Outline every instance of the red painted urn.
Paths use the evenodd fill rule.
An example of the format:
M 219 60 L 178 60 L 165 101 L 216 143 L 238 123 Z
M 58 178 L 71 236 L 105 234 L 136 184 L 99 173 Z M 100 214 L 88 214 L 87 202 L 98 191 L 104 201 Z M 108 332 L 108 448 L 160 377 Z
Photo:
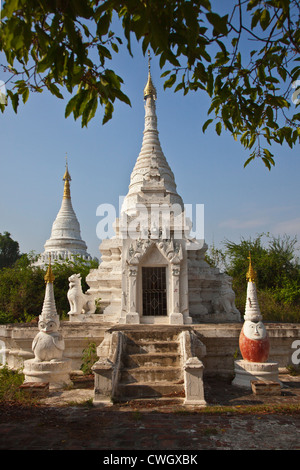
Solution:
M 264 324 L 260 321 L 256 322 L 248 320 L 246 320 L 241 331 L 239 339 L 239 346 L 243 359 L 250 362 L 256 362 L 261 363 L 267 361 L 269 355 L 270 345 L 268 336 Z

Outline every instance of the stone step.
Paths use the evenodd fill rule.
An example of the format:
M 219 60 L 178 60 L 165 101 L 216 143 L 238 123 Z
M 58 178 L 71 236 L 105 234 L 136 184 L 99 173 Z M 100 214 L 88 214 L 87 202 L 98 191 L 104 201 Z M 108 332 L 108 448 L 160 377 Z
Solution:
M 178 331 L 174 329 L 165 328 L 161 330 L 147 331 L 143 330 L 133 331 L 126 331 L 126 349 L 122 358 L 122 366 L 118 385 L 116 398 L 121 401 L 170 398 L 182 400 L 184 396 L 183 373 L 181 366 L 181 362 L 180 347 L 178 339 Z
M 158 382 L 177 382 L 182 380 L 182 369 L 179 367 L 172 367 L 153 366 L 149 367 L 121 368 L 120 382 L 125 384 L 139 382 L 153 383 Z
M 174 341 L 140 341 L 136 342 L 132 341 L 128 341 L 126 348 L 126 352 L 129 354 L 152 353 L 174 352 L 179 352 L 179 346 L 178 342 Z
M 182 405 L 185 397 L 183 396 L 173 396 L 169 396 L 163 397 L 165 396 L 141 397 L 122 397 L 116 398 L 116 402 L 119 403 L 129 402 L 133 407 L 138 406 L 141 408 L 145 407 L 148 409 L 152 407 L 156 408 L 159 407 L 172 406 L 175 404 Z
M 119 383 L 117 393 L 117 398 L 123 400 L 121 401 L 126 401 L 139 398 L 139 399 L 152 398 L 166 397 L 171 398 L 179 398 L 184 397 L 184 388 L 183 384 L 167 383 L 146 383 L 138 382 L 136 383 L 125 384 Z
M 149 330 L 130 331 L 126 331 L 126 335 L 127 337 L 135 342 L 142 341 L 168 341 L 166 342 L 173 341 L 177 341 L 180 331 L 171 330 L 160 328 L 161 329 L 153 330 L 149 331 Z
M 169 367 L 167 366 L 175 366 L 180 367 L 180 356 L 176 353 L 159 353 L 150 353 L 134 354 L 126 355 L 123 359 L 123 363 L 125 368 L 131 368 L 140 366 L 144 367 L 161 366 Z

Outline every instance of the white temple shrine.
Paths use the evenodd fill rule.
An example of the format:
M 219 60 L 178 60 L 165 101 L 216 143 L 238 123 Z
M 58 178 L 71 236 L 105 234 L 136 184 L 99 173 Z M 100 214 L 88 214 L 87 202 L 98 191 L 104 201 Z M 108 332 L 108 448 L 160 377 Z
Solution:
M 177 191 L 174 175 L 161 148 L 157 123 L 156 107 L 157 93 L 152 81 L 149 62 L 148 80 L 144 89 L 145 115 L 144 133 L 141 149 L 132 172 L 128 192 L 123 202 L 119 217 L 114 223 L 115 236 L 110 239 L 104 239 L 100 246 L 102 260 L 98 268 L 91 271 L 85 280 L 90 287 L 86 294 L 100 300 L 103 311 L 103 321 L 124 324 L 153 324 L 187 325 L 194 323 L 214 321 L 240 321 L 240 314 L 235 305 L 235 296 L 231 286 L 231 278 L 208 265 L 205 258 L 207 247 L 203 240 L 197 240 L 191 236 L 191 222 L 186 216 L 183 201 Z
M 71 177 L 68 170 L 68 165 L 66 161 L 66 169 L 63 177 L 64 185 L 63 197 L 60 209 L 53 224 L 50 239 L 47 240 L 44 246 L 44 251 L 39 257 L 35 265 L 42 267 L 48 265 L 50 257 L 53 262 L 63 262 L 67 260 L 72 260 L 75 256 L 80 256 L 83 260 L 88 261 L 92 260 L 92 258 L 87 252 L 87 246 L 81 237 L 80 225 L 72 205 L 70 187 Z
M 50 262 L 63 261 L 77 254 L 87 260 L 91 259 L 80 233 L 80 226 L 72 206 L 70 190 L 70 176 L 67 164 L 64 176 L 64 190 L 62 204 L 52 227 L 51 235 L 39 260 L 40 265 L 48 268 L 45 278 L 47 283 L 44 302 L 38 325 L 34 323 L 0 325 L 0 359 L 13 369 L 23 369 L 27 382 L 51 382 L 53 387 L 60 388 L 71 379 L 80 375 L 84 351 L 95 343 L 98 360 L 92 366 L 94 377 L 94 405 L 109 406 L 114 402 L 150 398 L 177 400 L 185 405 L 206 406 L 205 383 L 207 377 L 228 377 L 233 386 L 249 387 L 252 379 L 274 381 L 278 390 L 278 370 L 293 362 L 293 350 L 296 338 L 300 338 L 300 325 L 270 323 L 263 329 L 262 318 L 257 299 L 256 287 L 250 260 L 243 334 L 249 350 L 253 352 L 253 340 L 259 345 L 270 337 L 270 360 L 265 357 L 246 357 L 241 347 L 242 360 L 236 357 L 237 348 L 241 344 L 241 313 L 236 309 L 231 277 L 208 264 L 205 258 L 207 246 L 203 238 L 195 232 L 182 198 L 177 191 L 174 175 L 161 148 L 156 113 L 157 93 L 152 81 L 149 61 L 148 81 L 144 89 L 145 121 L 141 149 L 131 173 L 128 191 L 114 225 L 115 235 L 100 244 L 101 261 L 97 269 L 91 269 L 85 280 L 89 287 L 86 293 L 82 291 L 80 274 L 74 273 L 69 278 L 69 289 L 66 293 L 70 304 L 69 321 L 59 321 L 56 310 Z M 247 336 L 250 328 L 254 331 L 254 338 Z

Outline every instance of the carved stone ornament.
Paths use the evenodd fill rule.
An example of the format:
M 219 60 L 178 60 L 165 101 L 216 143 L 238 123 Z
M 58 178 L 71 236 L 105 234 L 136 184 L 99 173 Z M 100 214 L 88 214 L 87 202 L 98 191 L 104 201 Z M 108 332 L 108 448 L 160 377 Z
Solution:
M 177 244 L 172 240 L 160 241 L 156 242 L 152 240 L 148 239 L 144 240 L 138 239 L 131 244 L 128 252 L 127 259 L 127 263 L 131 265 L 138 265 L 141 259 L 146 253 L 151 246 L 155 245 L 161 253 L 170 263 L 175 264 L 179 264 L 183 258 L 182 248 L 181 244 Z
M 180 269 L 176 268 L 175 267 L 172 271 L 172 275 L 175 276 L 179 276 L 180 274 Z

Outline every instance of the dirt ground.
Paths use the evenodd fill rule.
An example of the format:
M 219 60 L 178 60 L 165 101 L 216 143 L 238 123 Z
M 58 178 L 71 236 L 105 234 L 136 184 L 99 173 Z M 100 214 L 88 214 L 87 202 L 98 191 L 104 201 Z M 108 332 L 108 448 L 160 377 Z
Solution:
M 97 463 L 109 463 L 113 464 L 125 462 L 110 461 L 123 455 L 136 456 L 136 464 L 153 465 L 147 456 L 157 452 L 198 455 L 195 463 L 199 463 L 199 450 L 300 450 L 300 377 L 280 376 L 283 386 L 279 396 L 264 396 L 254 395 L 251 391 L 232 386 L 229 380 L 221 379 L 205 379 L 205 398 L 210 408 L 184 407 L 170 399 L 164 402 L 154 400 L 137 403 L 125 403 L 102 407 L 91 407 L 92 389 L 76 389 L 59 392 L 52 392 L 36 406 L 31 407 L 10 405 L 0 406 L 0 450 L 97 450 Z M 219 412 L 218 405 L 226 406 L 225 410 Z M 277 405 L 284 405 L 284 410 Z

